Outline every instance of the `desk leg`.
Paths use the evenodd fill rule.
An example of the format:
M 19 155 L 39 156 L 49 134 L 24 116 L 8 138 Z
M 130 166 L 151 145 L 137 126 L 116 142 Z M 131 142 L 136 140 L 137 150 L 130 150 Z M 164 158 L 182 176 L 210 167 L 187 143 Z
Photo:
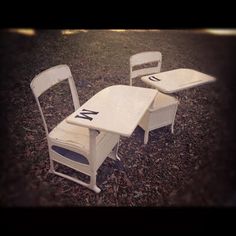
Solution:
M 90 183 L 89 185 L 91 189 L 97 193 L 98 193 L 102 190 L 96 185 L 96 177 L 97 173 L 96 168 L 96 141 L 97 131 L 92 129 L 89 129 L 89 140 L 90 160 L 91 174 L 90 179 Z
M 119 147 L 120 137 L 119 138 L 116 149 L 116 159 L 120 161 L 121 161 L 120 157 L 118 155 L 118 151 Z
M 119 146 L 120 136 L 119 139 L 117 143 L 115 148 L 113 148 L 113 150 L 109 153 L 108 157 L 114 160 L 118 160 L 121 161 L 120 157 L 118 156 L 118 152 Z
M 149 108 L 146 113 L 145 116 L 145 118 L 143 118 L 144 126 L 145 129 L 143 130 L 145 131 L 144 136 L 144 144 L 146 145 L 148 143 L 150 128 L 150 122 L 152 110 L 151 112 L 149 109 L 153 109 L 154 107 L 154 101 L 153 101 Z

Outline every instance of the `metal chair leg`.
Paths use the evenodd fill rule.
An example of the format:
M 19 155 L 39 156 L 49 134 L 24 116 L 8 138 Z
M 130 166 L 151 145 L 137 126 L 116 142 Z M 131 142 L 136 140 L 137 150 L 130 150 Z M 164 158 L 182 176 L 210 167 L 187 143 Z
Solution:
M 147 130 L 145 130 L 144 139 L 144 144 L 147 144 L 148 143 L 149 135 L 149 131 Z

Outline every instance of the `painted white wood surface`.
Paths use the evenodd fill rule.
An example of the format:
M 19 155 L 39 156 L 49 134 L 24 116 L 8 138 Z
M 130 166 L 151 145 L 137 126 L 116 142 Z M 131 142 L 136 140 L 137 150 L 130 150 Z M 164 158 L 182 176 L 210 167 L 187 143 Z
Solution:
M 141 80 L 147 84 L 152 86 L 162 92 L 167 93 L 172 93 L 187 89 L 194 87 L 211 82 L 215 81 L 217 79 L 214 77 L 195 70 L 183 68 L 179 68 L 181 69 L 177 69 L 159 73 L 142 77 Z M 158 79 L 156 79 L 150 76 L 153 76 L 157 78 Z
M 69 116 L 66 120 L 68 123 L 83 126 L 92 129 L 114 133 L 119 134 L 123 136 L 129 137 L 137 126 L 139 122 L 154 100 L 154 99 L 158 92 L 156 89 L 143 88 L 139 87 L 133 87 L 125 85 L 115 85 L 106 88 L 97 93 L 77 110 Z

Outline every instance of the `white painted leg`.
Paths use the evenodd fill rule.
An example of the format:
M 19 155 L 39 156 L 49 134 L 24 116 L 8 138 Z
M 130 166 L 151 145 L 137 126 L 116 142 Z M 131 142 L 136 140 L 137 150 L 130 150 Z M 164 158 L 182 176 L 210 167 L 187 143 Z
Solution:
M 92 129 L 89 129 L 90 133 L 90 144 L 89 142 L 90 148 L 90 166 L 92 174 L 91 175 L 89 187 L 91 189 L 97 193 L 99 193 L 101 191 L 96 184 L 96 174 L 97 176 L 96 167 L 96 141 L 97 131 Z
M 119 138 L 116 148 L 116 159 L 120 161 L 121 161 L 120 157 L 118 155 L 119 144 L 120 138 Z
M 179 102 L 176 104 L 175 112 L 173 116 L 173 121 L 171 127 L 171 132 L 173 135 L 174 131 L 174 128 L 175 118 L 178 106 Z
M 91 176 L 91 180 L 93 184 L 91 186 L 91 181 L 89 184 L 82 181 L 78 179 L 62 173 L 55 171 L 53 172 L 54 174 L 69 180 L 88 188 L 96 192 L 97 193 L 99 193 L 101 191 L 96 185 L 96 175 L 92 177 Z
M 174 131 L 174 121 L 171 126 L 171 132 L 173 135 Z
M 55 170 L 53 161 L 50 157 L 50 166 L 49 173 L 55 173 Z
M 118 155 L 119 144 L 120 138 L 117 143 L 115 148 L 113 148 L 112 152 L 109 153 L 108 157 L 114 160 L 119 160 L 120 162 L 120 159 Z
M 148 142 L 149 135 L 149 131 L 147 130 L 145 130 L 144 139 L 144 144 L 147 144 Z
M 90 178 L 90 184 L 89 184 L 91 189 L 97 193 L 98 193 L 102 190 L 96 185 L 96 177 L 97 173 L 93 173 Z

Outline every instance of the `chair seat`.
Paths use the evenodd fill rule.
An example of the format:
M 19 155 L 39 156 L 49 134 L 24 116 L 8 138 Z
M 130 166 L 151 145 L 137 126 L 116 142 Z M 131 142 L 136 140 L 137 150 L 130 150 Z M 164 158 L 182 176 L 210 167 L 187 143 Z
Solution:
M 74 125 L 67 123 L 65 119 L 55 127 L 49 134 L 49 138 L 55 143 L 61 144 L 74 147 L 75 148 L 82 150 L 87 153 L 89 153 L 89 129 L 87 128 Z M 99 144 L 105 136 L 107 134 L 104 132 L 100 132 L 96 139 L 97 145 L 99 145 Z
M 164 94 L 160 92 L 158 92 L 157 96 L 156 96 L 152 106 L 152 107 L 148 110 L 153 111 L 166 107 L 173 105 L 175 105 L 179 103 L 177 99 L 171 96 Z

